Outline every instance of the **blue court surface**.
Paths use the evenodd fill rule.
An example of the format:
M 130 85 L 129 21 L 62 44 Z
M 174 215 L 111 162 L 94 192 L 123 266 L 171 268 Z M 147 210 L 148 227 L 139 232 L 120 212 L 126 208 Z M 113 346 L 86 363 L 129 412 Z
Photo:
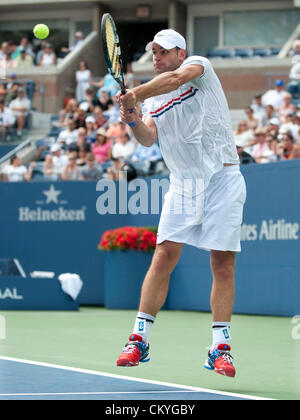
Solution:
M 185 400 L 255 400 L 263 398 L 217 391 L 174 384 L 145 380 L 118 375 L 98 372 L 19 359 L 4 357 L 0 357 L 0 400 Z

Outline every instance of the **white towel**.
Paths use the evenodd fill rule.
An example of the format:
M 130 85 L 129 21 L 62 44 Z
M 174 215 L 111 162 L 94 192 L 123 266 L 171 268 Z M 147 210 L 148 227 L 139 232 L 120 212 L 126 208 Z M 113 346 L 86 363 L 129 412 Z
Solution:
M 79 275 L 70 273 L 64 273 L 60 275 L 59 274 L 58 280 L 59 280 L 61 284 L 62 290 L 70 296 L 74 301 L 77 298 L 82 288 L 83 284 L 83 283 Z

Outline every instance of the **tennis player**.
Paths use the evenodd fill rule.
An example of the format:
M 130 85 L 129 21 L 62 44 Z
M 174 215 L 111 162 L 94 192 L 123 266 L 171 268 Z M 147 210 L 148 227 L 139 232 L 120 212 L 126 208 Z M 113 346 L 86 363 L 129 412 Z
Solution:
M 158 140 L 164 160 L 170 171 L 170 188 L 166 195 L 158 228 L 157 243 L 151 265 L 145 277 L 141 293 L 140 304 L 134 327 L 129 339 L 117 361 L 117 366 L 134 366 L 150 360 L 148 337 L 156 316 L 166 299 L 168 291 L 170 276 L 180 257 L 183 246 L 187 244 L 209 251 L 213 280 L 210 303 L 213 317 L 212 332 L 212 343 L 204 366 L 208 369 L 233 378 L 235 374 L 229 343 L 231 339 L 230 326 L 234 297 L 235 254 L 240 251 L 240 230 L 246 193 L 245 183 L 239 167 L 239 160 L 235 146 L 229 109 L 221 84 L 208 59 L 200 56 L 192 56 L 186 59 L 186 43 L 184 38 L 174 30 L 166 29 L 156 34 L 153 41 L 147 44 L 146 51 L 152 50 L 154 69 L 157 76 L 150 81 L 127 91 L 125 95 L 118 94 L 122 120 L 127 123 L 136 121 L 136 125 L 132 129 L 135 137 L 143 146 L 150 146 Z M 138 102 L 143 102 L 143 120 L 140 119 L 135 107 Z

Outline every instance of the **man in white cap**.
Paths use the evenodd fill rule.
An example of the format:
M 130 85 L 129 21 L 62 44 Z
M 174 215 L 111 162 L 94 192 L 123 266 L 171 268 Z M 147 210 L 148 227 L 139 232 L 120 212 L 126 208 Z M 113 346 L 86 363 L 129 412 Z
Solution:
M 148 339 L 150 328 L 154 321 L 167 296 L 170 276 L 180 257 L 183 245 L 187 244 L 210 251 L 213 282 L 210 302 L 213 316 L 212 341 L 205 367 L 225 376 L 235 377 L 235 370 L 230 353 L 229 342 L 231 338 L 230 326 L 234 296 L 235 253 L 240 251 L 240 232 L 243 208 L 246 196 L 245 182 L 239 168 L 239 159 L 236 149 L 229 110 L 223 90 L 209 60 L 200 56 L 186 57 L 186 43 L 184 38 L 174 30 L 168 29 L 159 32 L 146 47 L 147 51 L 152 50 L 154 69 L 157 75 L 153 80 L 129 90 L 125 95 L 118 94 L 121 118 L 125 123 L 137 122 L 132 129 L 135 138 L 142 144 L 149 147 L 158 140 L 163 158 L 170 171 L 170 189 L 166 194 L 158 229 L 157 244 L 150 268 L 145 277 L 142 289 L 139 309 L 132 334 L 117 361 L 117 366 L 135 366 L 142 362 L 150 361 Z M 139 119 L 135 106 L 139 102 L 143 102 L 143 120 Z

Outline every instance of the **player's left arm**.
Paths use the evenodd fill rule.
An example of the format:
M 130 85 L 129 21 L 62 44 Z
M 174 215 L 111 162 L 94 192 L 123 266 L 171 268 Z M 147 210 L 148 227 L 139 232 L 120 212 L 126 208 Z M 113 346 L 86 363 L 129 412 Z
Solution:
M 171 71 L 160 74 L 150 81 L 127 91 L 120 99 L 125 108 L 133 108 L 137 102 L 142 102 L 146 99 L 171 92 L 178 89 L 182 85 L 191 81 L 201 76 L 204 72 L 204 66 L 196 64 L 190 64 L 173 71 Z

